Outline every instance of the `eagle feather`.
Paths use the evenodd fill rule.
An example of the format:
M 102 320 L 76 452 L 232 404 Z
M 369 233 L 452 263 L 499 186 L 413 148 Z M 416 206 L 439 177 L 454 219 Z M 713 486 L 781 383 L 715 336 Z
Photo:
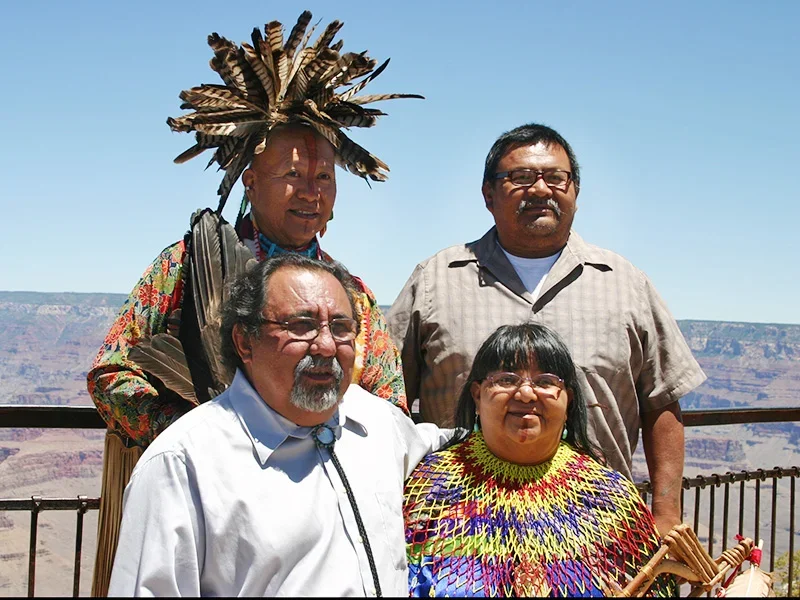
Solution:
M 257 261 L 248 248 L 242 244 L 232 226 L 210 209 L 194 212 L 191 219 L 188 250 L 191 256 L 187 283 L 190 287 L 194 310 L 181 310 L 181 319 L 187 319 L 180 327 L 193 340 L 195 334 L 199 337 L 201 347 L 187 353 L 180 338 L 169 332 L 144 337 L 130 349 L 128 357 L 148 374 L 157 378 L 169 389 L 193 404 L 212 398 L 222 392 L 232 381 L 233 373 L 221 360 L 221 309 L 228 295 L 226 284 L 252 267 Z
M 167 387 L 188 401 L 195 404 L 198 402 L 190 371 L 182 345 L 179 339 L 167 333 L 161 333 L 153 336 L 141 338 L 135 346 L 131 347 L 128 353 L 128 358 L 135 363 L 143 370 L 156 377 Z

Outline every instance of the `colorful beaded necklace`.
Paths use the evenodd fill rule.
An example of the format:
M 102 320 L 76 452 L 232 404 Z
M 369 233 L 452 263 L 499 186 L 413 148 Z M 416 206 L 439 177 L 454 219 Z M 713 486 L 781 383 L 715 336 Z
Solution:
M 256 245 L 256 257 L 259 262 L 276 255 L 290 253 L 298 253 L 311 258 L 320 259 L 321 253 L 316 235 L 306 246 L 292 250 L 286 249 L 271 240 L 267 237 L 259 230 L 255 221 L 251 214 L 250 222 L 252 226 L 254 235 L 254 239 L 259 241 Z
M 463 442 L 446 450 L 428 455 L 406 481 L 404 511 L 411 596 L 596 596 L 623 584 L 645 564 L 659 546 L 653 519 L 632 483 L 617 472 L 604 467 L 562 442 L 553 458 L 539 465 L 524 466 L 505 462 L 490 452 L 480 432 L 476 432 Z M 672 595 L 672 581 L 661 577 L 649 592 L 653 596 Z

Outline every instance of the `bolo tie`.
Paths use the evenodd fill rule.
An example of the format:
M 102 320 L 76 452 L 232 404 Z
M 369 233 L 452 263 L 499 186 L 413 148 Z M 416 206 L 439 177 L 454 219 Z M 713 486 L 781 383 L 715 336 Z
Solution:
M 373 579 L 376 594 L 377 598 L 382 596 L 376 565 L 365 527 L 358 508 L 356 502 L 352 489 L 344 472 L 343 468 L 334 451 L 334 445 L 336 440 L 334 432 L 328 425 L 322 424 L 315 426 L 311 433 L 317 447 L 328 450 L 335 468 L 344 486 L 347 496 L 355 517 L 358 530 L 364 545 Z

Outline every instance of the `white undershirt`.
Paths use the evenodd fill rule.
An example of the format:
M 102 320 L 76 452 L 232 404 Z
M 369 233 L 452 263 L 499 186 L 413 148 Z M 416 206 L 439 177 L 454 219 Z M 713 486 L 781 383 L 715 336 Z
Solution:
M 500 246 L 523 283 L 526 289 L 533 296 L 534 302 L 537 299 L 544 285 L 548 273 L 561 254 L 561 250 L 553 255 L 541 258 L 527 258 L 515 256 L 508 252 Z

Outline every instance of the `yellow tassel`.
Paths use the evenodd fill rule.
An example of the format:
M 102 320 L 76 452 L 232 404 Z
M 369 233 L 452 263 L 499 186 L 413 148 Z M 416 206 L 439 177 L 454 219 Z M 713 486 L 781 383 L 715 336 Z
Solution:
M 123 493 L 136 463 L 143 452 L 142 448 L 135 446 L 127 448 L 119 435 L 111 431 L 107 431 L 105 440 L 101 495 L 98 519 L 97 549 L 92 587 L 92 597 L 103 597 L 107 596 L 111 573 L 117 546 L 121 522 Z

